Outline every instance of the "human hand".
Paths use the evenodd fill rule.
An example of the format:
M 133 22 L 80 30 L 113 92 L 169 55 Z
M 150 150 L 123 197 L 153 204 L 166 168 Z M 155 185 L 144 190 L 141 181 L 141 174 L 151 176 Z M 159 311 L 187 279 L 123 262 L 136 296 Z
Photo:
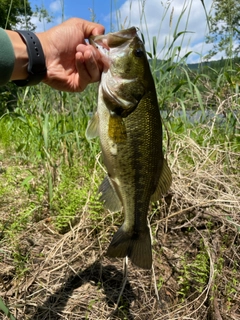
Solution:
M 104 33 L 104 26 L 78 18 L 72 18 L 57 26 L 52 28 L 45 32 L 37 34 L 42 46 L 45 55 L 47 70 L 47 74 L 43 82 L 56 89 L 64 91 L 76 92 L 80 92 L 84 90 L 88 84 L 100 80 L 100 76 L 103 68 L 103 64 L 101 60 L 101 56 L 97 49 L 85 42 L 85 39 L 89 38 L 92 35 L 99 35 Z

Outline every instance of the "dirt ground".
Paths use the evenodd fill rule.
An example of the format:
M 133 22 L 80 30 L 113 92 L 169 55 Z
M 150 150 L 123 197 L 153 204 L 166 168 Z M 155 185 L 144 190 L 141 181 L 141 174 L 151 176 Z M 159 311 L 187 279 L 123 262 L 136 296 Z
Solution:
M 240 179 L 233 173 L 239 170 L 239 155 L 231 154 L 231 171 L 227 172 L 223 170 L 223 160 L 230 153 L 218 152 L 222 157 L 212 161 L 210 155 L 213 150 L 202 150 L 201 161 L 199 161 L 199 148 L 189 141 L 189 149 L 196 164 L 190 169 L 178 160 L 177 153 L 183 150 L 179 139 L 179 149 L 175 148 L 175 154 L 169 157 L 173 175 L 173 183 L 169 194 L 160 202 L 153 205 L 149 217 L 152 232 L 153 246 L 153 269 L 149 271 L 142 270 L 132 265 L 130 261 L 125 263 L 122 259 L 109 259 L 104 255 L 113 234 L 117 229 L 114 219 L 109 225 L 110 212 L 106 212 L 99 224 L 94 226 L 89 216 L 87 205 L 79 210 L 80 222 L 67 233 L 62 235 L 55 230 L 48 212 L 41 221 L 32 221 L 25 230 L 19 233 L 19 252 L 28 258 L 24 265 L 25 269 L 22 275 L 16 276 L 16 268 L 11 250 L 11 244 L 1 240 L 0 257 L 0 295 L 16 319 L 47 320 L 104 319 L 169 320 L 178 319 L 221 320 L 240 319 Z M 18 206 L 19 200 L 17 196 L 11 199 L 12 203 L 2 202 L 0 209 L 0 219 L 6 219 L 8 205 Z M 0 319 L 7 320 L 6 316 L 0 314 Z

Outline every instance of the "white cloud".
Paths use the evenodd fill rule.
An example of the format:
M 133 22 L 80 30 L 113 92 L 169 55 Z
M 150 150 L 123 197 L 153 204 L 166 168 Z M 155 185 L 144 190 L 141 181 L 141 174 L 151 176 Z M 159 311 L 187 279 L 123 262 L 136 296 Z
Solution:
M 42 18 L 40 22 L 38 16 L 33 16 L 31 17 L 31 21 L 36 28 L 35 31 L 38 32 L 42 32 L 47 30 L 54 26 L 59 25 L 62 21 L 63 17 L 62 16 L 62 4 L 63 0 L 56 0 L 50 2 L 48 7 L 47 10 L 49 15 L 53 17 L 52 18 L 51 22 L 47 22 L 47 19 Z
M 41 19 L 41 21 L 40 22 L 39 17 L 35 16 L 32 16 L 31 18 L 31 22 L 36 28 L 34 32 L 43 32 L 47 30 L 53 26 L 56 25 L 56 18 L 54 18 L 52 22 L 47 22 L 46 19 Z M 59 24 L 61 22 L 60 20 Z
M 37 32 L 41 32 L 44 31 L 45 27 L 44 26 L 44 22 L 39 20 L 39 17 L 35 16 L 32 16 L 31 18 L 31 22 L 35 27 L 36 25 L 36 30 Z
M 52 2 L 51 2 L 49 6 L 51 11 L 53 12 L 53 13 L 62 11 L 62 3 L 60 3 L 64 1 L 62 0 L 56 0 Z
M 118 24 L 117 28 L 135 26 L 139 28 L 144 35 L 146 47 L 147 50 L 152 52 L 152 45 L 153 37 L 156 37 L 157 43 L 157 53 L 159 58 L 166 58 L 167 51 L 173 40 L 174 30 L 176 34 L 180 32 L 188 31 L 192 33 L 185 33 L 178 37 L 174 43 L 174 47 L 181 46 L 181 56 L 184 56 L 187 52 L 192 51 L 197 52 L 190 55 L 187 61 L 195 62 L 200 60 L 202 55 L 205 55 L 212 45 L 204 45 L 206 32 L 208 31 L 207 26 L 206 17 L 201 0 L 174 0 L 170 1 L 150 0 L 126 0 L 116 13 Z M 212 4 L 212 0 L 205 0 L 204 2 L 208 13 L 209 12 Z

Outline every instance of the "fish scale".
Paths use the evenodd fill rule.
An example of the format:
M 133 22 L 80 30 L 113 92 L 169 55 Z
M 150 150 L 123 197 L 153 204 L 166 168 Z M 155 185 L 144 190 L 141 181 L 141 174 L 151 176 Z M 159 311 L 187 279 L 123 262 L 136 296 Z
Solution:
M 164 158 L 162 148 L 162 126 L 155 87 L 144 46 L 137 34 L 135 27 L 128 29 L 102 36 L 93 37 L 90 43 L 99 45 L 107 43 L 108 50 L 105 54 L 109 59 L 109 68 L 103 72 L 99 87 L 97 112 L 88 125 L 86 135 L 88 139 L 99 135 L 103 159 L 108 174 L 99 188 L 101 195 L 100 199 L 104 202 L 105 207 L 112 211 L 119 211 L 123 207 L 124 221 L 122 225 L 114 235 L 106 254 L 111 257 L 123 257 L 128 256 L 136 266 L 146 269 L 150 269 L 152 265 L 152 254 L 150 233 L 147 222 L 147 216 L 151 199 L 160 199 L 167 191 L 171 184 L 171 173 Z

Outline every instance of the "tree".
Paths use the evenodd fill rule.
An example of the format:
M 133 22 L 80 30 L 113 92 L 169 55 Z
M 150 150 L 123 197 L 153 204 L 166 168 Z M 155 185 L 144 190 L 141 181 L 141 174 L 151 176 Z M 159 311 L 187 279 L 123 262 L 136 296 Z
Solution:
M 33 16 L 38 17 L 39 22 L 42 22 L 43 24 L 43 29 L 45 30 L 46 23 L 47 24 L 51 22 L 52 22 L 54 17 L 48 13 L 48 12 L 42 3 L 41 7 L 40 7 L 36 5 L 35 8 L 35 13 L 34 11 Z
M 31 17 L 33 13 L 29 2 L 28 0 L 23 1 L 21 0 L 11 0 L 13 1 L 5 0 L 0 0 L 0 27 L 8 29 L 16 29 L 16 26 L 22 25 L 26 29 L 33 30 L 34 28 L 30 21 Z
M 213 3 L 213 16 L 209 16 L 210 26 L 210 31 L 205 42 L 209 43 L 213 43 L 213 48 L 208 54 L 207 59 L 213 56 L 219 51 L 224 51 L 227 57 L 237 56 L 240 50 L 240 42 L 239 44 L 240 36 L 239 26 L 240 22 L 240 0 L 215 0 Z

